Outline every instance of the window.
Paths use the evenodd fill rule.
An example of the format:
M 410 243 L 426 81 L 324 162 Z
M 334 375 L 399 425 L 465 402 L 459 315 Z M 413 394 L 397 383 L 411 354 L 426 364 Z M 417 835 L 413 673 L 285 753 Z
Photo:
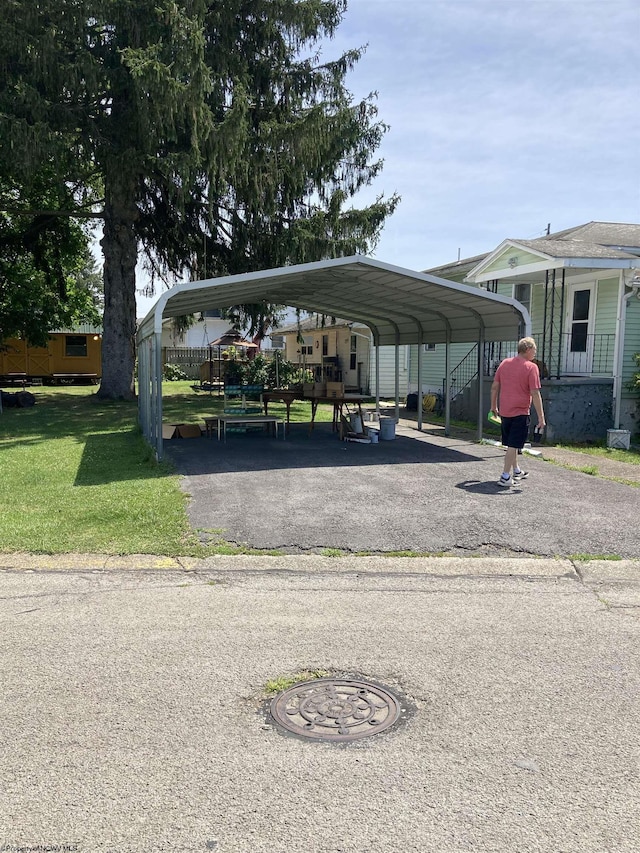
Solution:
M 514 285 L 513 297 L 525 307 L 530 314 L 531 312 L 530 304 L 531 302 L 531 283 L 518 283 Z M 518 331 L 518 337 L 519 339 L 523 337 L 525 333 L 525 327 L 523 322 L 521 322 Z
M 329 336 L 325 334 L 323 334 L 322 339 L 322 355 L 324 356 L 328 356 L 328 348 Z
M 301 349 L 301 355 L 313 355 L 313 336 L 305 336 L 302 338 Z
M 357 335 L 350 335 L 350 370 L 355 370 L 357 363 Z
M 425 353 L 428 352 L 432 352 L 436 350 L 436 344 L 426 343 L 424 344 L 423 345 L 423 350 Z
M 65 338 L 65 357 L 87 357 L 87 335 L 67 335 Z

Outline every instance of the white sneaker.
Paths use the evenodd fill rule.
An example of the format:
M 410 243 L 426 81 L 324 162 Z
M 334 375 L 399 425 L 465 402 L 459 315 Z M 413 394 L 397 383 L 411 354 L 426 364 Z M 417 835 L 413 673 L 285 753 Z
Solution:
M 498 485 L 499 485 L 503 487 L 510 487 L 513 485 L 513 481 L 511 477 L 505 478 L 501 476 L 498 481 Z
M 521 470 L 518 472 L 514 472 L 513 474 L 513 478 L 515 481 L 519 481 L 528 478 L 529 474 L 529 472 L 527 471 Z

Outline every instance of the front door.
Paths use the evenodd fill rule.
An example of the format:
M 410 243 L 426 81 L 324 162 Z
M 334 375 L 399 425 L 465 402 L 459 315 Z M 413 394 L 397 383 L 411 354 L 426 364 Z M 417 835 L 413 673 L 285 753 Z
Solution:
M 573 285 L 568 290 L 568 302 L 567 329 L 565 351 L 565 373 L 571 375 L 589 374 L 591 372 L 593 351 L 593 340 L 592 329 L 594 302 L 594 285 Z

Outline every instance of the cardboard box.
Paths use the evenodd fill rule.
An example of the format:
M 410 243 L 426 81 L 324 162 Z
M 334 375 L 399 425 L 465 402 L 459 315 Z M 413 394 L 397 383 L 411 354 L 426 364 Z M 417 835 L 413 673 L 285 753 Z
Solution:
M 326 383 L 319 383 L 303 383 L 303 396 L 310 398 L 326 397 Z
M 202 430 L 200 426 L 196 424 L 187 424 L 178 426 L 178 433 L 180 438 L 190 438 L 201 437 Z
M 179 424 L 162 424 L 162 439 L 172 439 L 178 437 L 178 430 Z
M 340 382 L 326 382 L 326 396 L 330 398 L 340 398 L 344 397 L 345 389 L 344 383 Z
M 163 439 L 185 438 L 193 438 L 201 436 L 201 428 L 199 425 L 187 424 L 163 424 L 162 429 L 162 435 Z

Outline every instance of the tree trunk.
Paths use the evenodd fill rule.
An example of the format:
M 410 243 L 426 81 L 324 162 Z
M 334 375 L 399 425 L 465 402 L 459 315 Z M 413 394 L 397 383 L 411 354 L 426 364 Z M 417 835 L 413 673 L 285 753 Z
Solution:
M 136 196 L 134 191 L 116 178 L 107 194 L 105 207 L 104 234 L 101 242 L 104 258 L 104 304 L 101 384 L 97 396 L 101 398 L 135 400 L 134 368 L 135 362 L 136 307 L 135 292 L 135 274 L 137 259 L 137 241 L 134 228 L 136 209 L 131 200 Z

